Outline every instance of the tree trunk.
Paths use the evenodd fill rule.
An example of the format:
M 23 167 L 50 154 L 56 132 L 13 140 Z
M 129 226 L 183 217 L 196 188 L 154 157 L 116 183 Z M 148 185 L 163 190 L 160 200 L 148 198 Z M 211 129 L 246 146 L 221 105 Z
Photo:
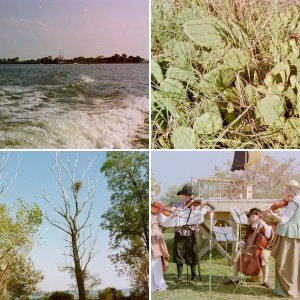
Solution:
M 77 244 L 77 240 L 76 235 L 74 232 L 72 235 L 72 242 L 73 258 L 75 269 L 75 274 L 77 286 L 78 288 L 79 300 L 86 300 L 86 293 L 84 283 L 84 276 L 83 272 L 81 268 L 78 250 Z
M 141 221 L 143 228 L 144 235 L 144 239 L 146 244 L 147 249 L 149 252 L 149 245 L 150 247 L 149 242 L 149 220 L 148 216 L 143 217 L 143 215 L 141 215 L 142 217 Z M 139 195 L 140 201 L 141 204 L 143 200 L 143 195 Z

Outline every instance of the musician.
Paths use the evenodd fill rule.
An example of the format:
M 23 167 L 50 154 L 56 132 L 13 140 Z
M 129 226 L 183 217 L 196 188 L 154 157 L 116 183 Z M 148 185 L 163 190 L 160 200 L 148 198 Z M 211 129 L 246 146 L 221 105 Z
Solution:
M 196 247 L 195 237 L 195 233 L 198 229 L 198 226 L 183 226 L 181 227 L 176 227 L 175 232 L 173 248 L 173 261 L 177 266 L 177 271 L 178 277 L 176 281 L 177 283 L 181 283 L 183 281 L 182 279 L 183 265 L 185 264 L 190 266 L 191 270 L 191 280 L 195 282 L 197 281 L 196 270 L 196 266 L 198 265 L 198 261 Z M 188 202 L 192 204 L 187 207 L 191 208 L 195 208 L 192 201 L 192 196 L 193 194 L 191 186 L 186 185 L 176 194 L 182 196 L 182 207 L 186 207 Z M 202 205 L 198 206 L 197 205 L 197 209 L 202 209 Z
M 167 285 L 164 279 L 163 274 L 166 270 L 168 266 L 169 256 L 163 233 L 159 225 L 159 213 L 155 214 L 151 213 L 151 265 L 152 287 L 152 291 L 162 291 L 166 289 Z M 153 203 L 157 195 L 159 194 L 160 188 L 157 184 L 151 187 L 151 202 Z
M 272 254 L 275 260 L 275 293 L 280 296 L 299 298 L 300 296 L 300 184 L 295 180 L 291 180 L 286 186 L 285 194 L 288 201 L 286 206 L 282 208 L 278 216 L 270 209 L 266 212 L 278 220 L 278 222 L 275 234 L 274 244 Z
M 271 254 L 270 250 L 274 236 L 274 232 L 273 228 L 264 221 L 261 217 L 262 211 L 257 208 L 251 208 L 247 216 L 249 219 L 250 225 L 247 226 L 246 230 L 246 234 L 243 239 L 240 243 L 241 250 L 244 250 L 249 236 L 256 230 L 257 226 L 261 227 L 258 232 L 264 235 L 267 240 L 267 245 L 262 251 L 260 257 L 260 261 L 262 269 L 263 277 L 263 281 L 262 286 L 269 288 L 272 288 L 268 282 L 269 272 L 269 258 Z M 228 285 L 232 283 L 237 284 L 239 281 L 239 260 L 238 258 L 234 265 L 234 273 L 231 281 L 227 282 Z

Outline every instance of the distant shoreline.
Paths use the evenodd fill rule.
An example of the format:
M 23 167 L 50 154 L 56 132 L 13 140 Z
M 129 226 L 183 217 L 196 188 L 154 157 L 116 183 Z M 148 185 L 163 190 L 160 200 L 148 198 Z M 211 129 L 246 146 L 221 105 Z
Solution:
M 99 64 L 105 65 L 109 65 L 113 64 L 114 65 L 118 64 L 125 65 L 145 64 L 149 64 L 149 61 L 145 62 L 137 63 L 76 63 L 78 64 L 72 63 L 64 63 L 59 65 L 62 65 L 96 65 L 101 65 Z M 59 64 L 53 64 L 35 63 L 21 63 L 23 62 L 17 63 L 1 63 L 0 61 L 0 65 L 57 65 Z
M 22 60 L 18 57 L 10 58 L 0 58 L 0 64 L 142 64 L 148 64 L 149 60 L 146 59 L 139 56 L 128 56 L 125 54 L 120 55 L 115 53 L 113 56 L 107 57 L 102 56 L 94 57 L 85 57 L 81 56 L 70 59 L 66 59 L 61 55 L 54 58 L 50 56 L 45 57 L 36 59 Z

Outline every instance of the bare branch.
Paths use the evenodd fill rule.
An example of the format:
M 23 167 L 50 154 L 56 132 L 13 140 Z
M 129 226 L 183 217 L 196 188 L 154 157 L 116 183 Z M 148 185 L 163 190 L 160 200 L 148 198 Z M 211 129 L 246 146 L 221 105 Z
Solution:
M 62 223 L 60 222 L 55 220 L 51 220 L 47 215 L 48 214 L 44 214 L 44 216 L 50 224 L 56 227 L 64 232 L 69 235 L 71 235 L 71 233 L 67 231 L 68 230 L 59 225 L 59 223 Z
M 89 264 L 95 254 L 94 250 L 96 239 L 92 239 L 93 235 L 91 231 L 91 224 L 89 224 L 92 208 L 92 199 L 95 194 L 96 187 L 98 183 L 98 177 L 91 185 L 88 182 L 86 194 L 81 201 L 79 197 L 79 193 L 87 174 L 91 167 L 94 160 L 90 161 L 83 171 L 81 181 L 76 180 L 76 169 L 78 165 L 78 153 L 73 166 L 68 158 L 64 161 L 60 158 L 58 153 L 56 153 L 55 160 L 55 166 L 51 170 L 54 176 L 58 186 L 58 194 L 63 202 L 63 206 L 54 206 L 44 193 L 43 198 L 57 215 L 62 218 L 63 222 L 51 219 L 45 213 L 45 217 L 52 225 L 66 233 L 64 240 L 66 244 L 65 248 L 68 249 L 68 253 L 63 254 L 65 258 L 72 258 L 72 263 L 66 261 L 65 267 L 58 267 L 60 271 L 69 271 L 76 279 L 80 298 L 85 299 L 84 293 L 85 293 L 84 287 L 85 275 Z M 88 210 L 83 209 L 90 203 Z M 79 216 L 83 216 L 83 220 L 79 219 Z M 69 195 L 68 189 L 72 189 Z M 90 231 L 88 234 L 88 227 Z

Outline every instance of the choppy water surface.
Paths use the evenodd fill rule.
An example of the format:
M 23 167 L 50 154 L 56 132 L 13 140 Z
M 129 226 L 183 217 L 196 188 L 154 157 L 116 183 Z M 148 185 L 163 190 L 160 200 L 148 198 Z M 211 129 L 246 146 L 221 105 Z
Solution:
M 0 148 L 82 148 L 86 149 L 105 148 L 148 148 L 148 64 L 104 65 L 0 65 Z

